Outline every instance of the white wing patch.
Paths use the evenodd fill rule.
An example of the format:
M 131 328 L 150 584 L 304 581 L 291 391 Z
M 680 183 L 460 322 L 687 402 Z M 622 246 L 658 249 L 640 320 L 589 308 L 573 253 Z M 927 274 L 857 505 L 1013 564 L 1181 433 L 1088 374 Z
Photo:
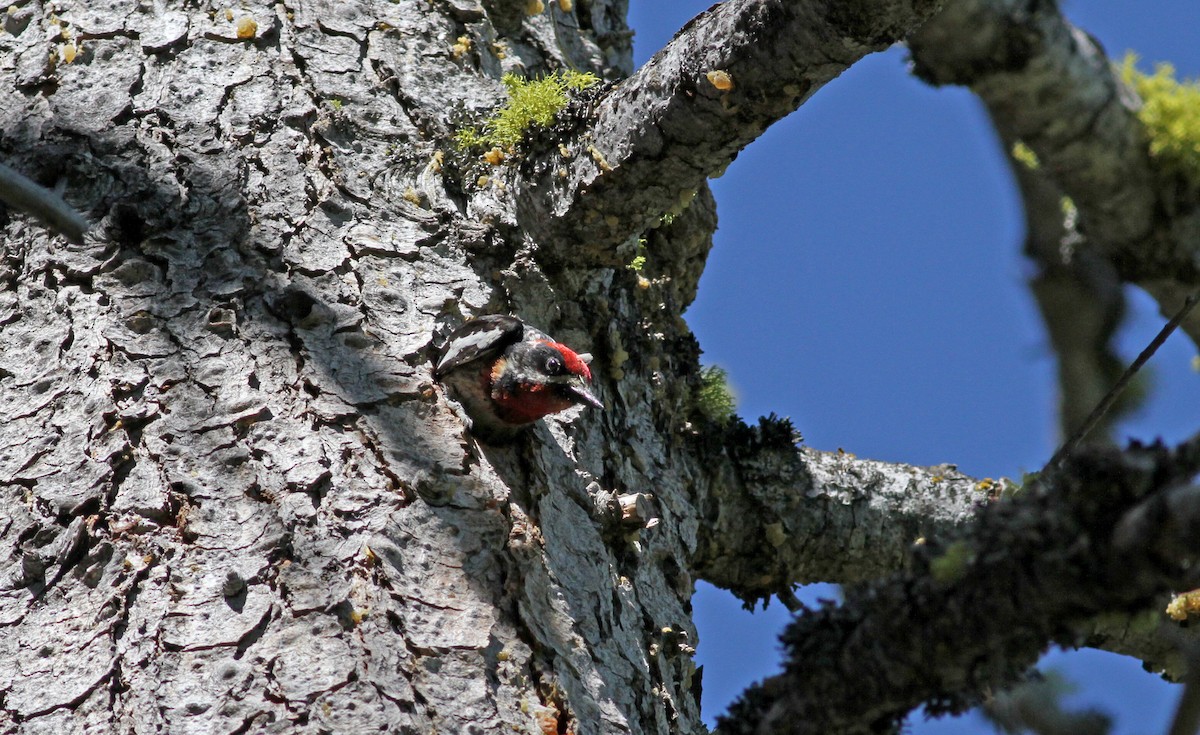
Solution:
M 513 317 L 501 315 L 492 315 L 470 320 L 450 335 L 434 370 L 435 377 L 440 377 L 451 370 L 487 355 L 492 355 L 503 348 L 520 340 L 523 332 L 523 325 L 521 321 Z

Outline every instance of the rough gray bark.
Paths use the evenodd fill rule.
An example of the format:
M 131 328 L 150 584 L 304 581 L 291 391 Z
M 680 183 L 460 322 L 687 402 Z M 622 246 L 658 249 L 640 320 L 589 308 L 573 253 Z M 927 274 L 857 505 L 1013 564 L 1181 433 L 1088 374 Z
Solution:
M 931 549 L 964 526 L 996 489 L 945 468 L 914 469 L 794 448 L 790 425 L 765 419 L 758 428 L 709 426 L 695 410 L 698 347 L 679 314 L 692 299 L 716 217 L 703 179 L 729 163 L 739 148 L 862 55 L 895 42 L 934 11 L 934 3 L 729 2 L 696 20 L 638 76 L 585 96 L 500 168 L 451 151 L 455 125 L 478 121 L 500 101 L 499 75 L 575 67 L 617 82 L 632 73 L 623 0 L 246 3 L 231 11 L 182 3 L 24 2 L 7 13 L 0 41 L 0 156 L 44 185 L 68 182 L 68 201 L 97 223 L 82 248 L 69 248 L 20 215 L 4 218 L 0 270 L 0 566 L 0 730 L 20 732 L 700 732 L 690 601 L 695 577 L 709 578 L 748 599 L 787 592 L 798 580 L 862 580 L 900 568 L 920 577 L 925 562 L 904 552 L 922 538 Z M 552 418 L 510 448 L 475 444 L 429 374 L 432 343 L 470 315 L 513 312 L 596 358 L 593 368 L 608 411 Z M 652 245 L 644 279 L 625 268 L 621 246 L 643 236 Z M 1038 641 L 996 652 L 995 671 L 1014 672 Z M 622 518 L 619 497 L 640 496 L 634 506 L 647 524 L 631 528 Z M 870 611 L 869 591 L 848 611 L 903 620 L 892 610 Z
M 921 468 L 859 459 L 843 452 L 818 452 L 783 443 L 754 446 L 747 452 L 734 451 L 727 462 L 711 462 L 717 478 L 703 502 L 705 530 L 692 562 L 698 577 L 735 592 L 748 602 L 777 595 L 786 597 L 794 584 L 814 582 L 850 583 L 879 577 L 909 565 L 914 544 L 955 533 L 972 518 L 979 507 L 998 497 L 1006 483 L 966 478 L 952 466 Z

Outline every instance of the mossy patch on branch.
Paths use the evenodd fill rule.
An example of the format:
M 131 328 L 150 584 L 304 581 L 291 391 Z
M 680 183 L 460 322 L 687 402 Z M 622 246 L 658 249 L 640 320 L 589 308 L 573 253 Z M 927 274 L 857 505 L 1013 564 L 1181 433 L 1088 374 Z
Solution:
M 460 150 L 475 148 L 511 148 L 517 145 L 532 125 L 549 127 L 557 114 L 569 101 L 569 92 L 587 89 L 601 81 L 593 74 L 568 70 L 555 72 L 538 80 L 526 80 L 512 74 L 506 74 L 502 79 L 509 99 L 481 126 L 464 127 L 456 133 L 456 144 Z
M 1134 89 L 1144 104 L 1137 114 L 1149 137 L 1149 149 L 1152 156 L 1158 160 L 1166 171 L 1180 175 L 1195 188 L 1200 188 L 1200 85 L 1195 81 L 1180 81 L 1175 78 L 1175 68 L 1169 63 L 1156 64 L 1154 74 L 1148 75 L 1136 69 L 1137 55 L 1131 52 L 1126 54 L 1119 68 L 1122 79 Z

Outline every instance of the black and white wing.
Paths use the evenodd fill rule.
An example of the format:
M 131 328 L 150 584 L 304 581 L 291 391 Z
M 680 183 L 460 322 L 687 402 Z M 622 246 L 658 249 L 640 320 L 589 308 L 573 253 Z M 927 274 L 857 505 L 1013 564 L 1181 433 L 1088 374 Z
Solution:
M 458 367 L 484 357 L 491 357 L 513 344 L 520 342 L 524 334 L 525 327 L 522 321 L 514 317 L 505 315 L 487 315 L 469 320 L 451 334 L 443 348 L 434 370 L 434 378 L 439 379 Z

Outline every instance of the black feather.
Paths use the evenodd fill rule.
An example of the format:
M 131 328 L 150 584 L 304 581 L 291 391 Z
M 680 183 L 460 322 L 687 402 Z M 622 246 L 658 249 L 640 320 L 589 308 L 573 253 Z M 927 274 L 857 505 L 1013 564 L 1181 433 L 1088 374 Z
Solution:
M 523 338 L 525 327 L 522 321 L 514 317 L 505 315 L 487 315 L 469 320 L 451 334 L 443 347 L 434 370 L 434 377 L 439 380 L 449 372 L 461 366 L 485 357 L 494 357 L 509 346 L 518 342 Z

